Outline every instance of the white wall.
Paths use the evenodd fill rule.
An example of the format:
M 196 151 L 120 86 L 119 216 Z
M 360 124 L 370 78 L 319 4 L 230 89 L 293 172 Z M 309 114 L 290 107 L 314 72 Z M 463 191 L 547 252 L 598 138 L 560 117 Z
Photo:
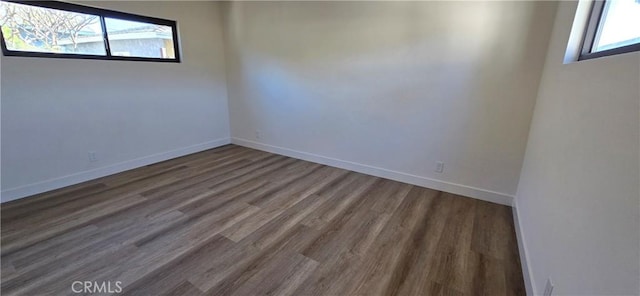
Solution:
M 225 6 L 231 127 L 234 142 L 409 182 L 509 204 L 516 189 L 555 7 L 553 2 L 475 2 L 234 2 Z M 434 162 L 444 160 L 446 171 L 442 174 L 434 173 Z
M 3 201 L 75 183 L 137 166 L 228 143 L 229 131 L 222 24 L 219 3 L 203 2 L 101 2 L 88 2 L 88 4 L 110 9 L 175 20 L 179 23 L 183 63 L 169 63 L 1 57 L 2 182 Z M 88 163 L 87 151 L 96 151 L 99 161 L 95 163 Z
M 563 59 L 577 2 L 561 2 L 558 12 L 534 114 L 528 145 L 517 196 L 517 211 L 536 294 L 543 293 L 547 278 L 551 277 L 555 285 L 554 295 L 640 295 L 640 234 L 640 53 L 631 53 L 563 65 Z

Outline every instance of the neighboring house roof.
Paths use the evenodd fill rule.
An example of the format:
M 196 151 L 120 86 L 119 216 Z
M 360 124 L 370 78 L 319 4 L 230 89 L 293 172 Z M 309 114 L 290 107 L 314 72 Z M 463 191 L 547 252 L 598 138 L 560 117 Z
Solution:
M 159 30 L 157 26 L 152 25 L 133 28 L 114 31 L 108 33 L 110 41 L 119 40 L 148 39 L 172 39 L 172 35 L 170 31 L 168 32 L 164 30 Z M 102 36 L 92 34 L 92 36 L 79 36 L 76 40 L 77 44 L 98 42 L 102 42 Z M 73 41 L 69 38 L 58 40 L 58 45 L 66 45 L 73 44 Z

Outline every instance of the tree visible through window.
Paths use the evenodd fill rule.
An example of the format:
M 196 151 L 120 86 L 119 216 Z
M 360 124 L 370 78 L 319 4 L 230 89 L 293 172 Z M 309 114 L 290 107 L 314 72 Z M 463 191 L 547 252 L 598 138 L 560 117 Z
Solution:
M 101 38 L 102 34 L 99 16 L 86 14 L 11 3 L 2 1 L 0 7 L 2 32 L 8 49 L 24 51 L 63 52 L 106 55 L 105 48 L 77 52 L 77 43 L 78 37 L 95 36 Z M 60 46 L 60 42 L 74 45 L 67 48 Z

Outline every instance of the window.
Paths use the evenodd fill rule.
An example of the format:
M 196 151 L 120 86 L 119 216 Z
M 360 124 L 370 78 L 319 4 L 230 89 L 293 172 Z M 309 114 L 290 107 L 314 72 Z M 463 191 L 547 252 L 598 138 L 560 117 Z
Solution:
M 15 56 L 96 59 L 173 62 L 180 62 L 176 21 L 167 20 L 54 1 L 26 1 L 2 0 L 0 6 L 1 46 L 5 56 Z
M 105 20 L 108 41 L 112 56 L 130 56 L 151 58 L 175 59 L 175 54 L 173 36 L 174 27 L 165 25 L 152 24 L 106 17 Z
M 640 0 L 611 0 L 599 1 L 594 1 L 579 60 L 587 59 L 617 54 L 640 50 Z

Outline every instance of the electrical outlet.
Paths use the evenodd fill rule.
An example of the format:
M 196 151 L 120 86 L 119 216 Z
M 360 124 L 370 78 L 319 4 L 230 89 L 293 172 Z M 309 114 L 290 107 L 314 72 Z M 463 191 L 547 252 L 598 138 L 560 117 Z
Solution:
M 551 296 L 553 291 L 554 286 L 552 282 L 551 278 L 548 278 L 546 284 L 543 295 L 546 296 Z
M 255 133 L 255 138 L 257 139 L 261 139 L 261 132 L 260 130 L 256 130 Z
M 444 162 L 440 161 L 438 161 L 435 163 L 435 167 L 434 171 L 437 173 L 443 173 L 444 167 Z
M 97 156 L 95 151 L 89 151 L 88 154 L 88 158 L 89 162 L 97 162 Z

